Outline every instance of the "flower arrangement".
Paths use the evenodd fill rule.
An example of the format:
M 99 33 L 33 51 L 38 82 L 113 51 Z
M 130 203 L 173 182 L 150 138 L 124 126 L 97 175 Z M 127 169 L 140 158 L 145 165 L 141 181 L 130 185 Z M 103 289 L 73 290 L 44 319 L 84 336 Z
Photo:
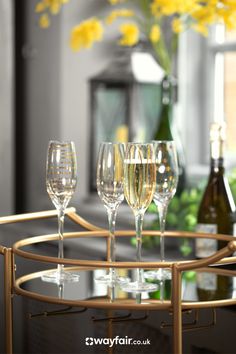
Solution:
M 179 34 L 190 28 L 207 37 L 209 28 L 212 24 L 221 23 L 225 25 L 228 30 L 236 29 L 236 0 L 107 0 L 112 9 L 106 16 L 100 17 L 92 17 L 81 22 L 71 30 L 70 43 L 72 50 L 76 52 L 85 49 L 91 48 L 95 42 L 101 41 L 104 37 L 106 29 L 118 19 L 122 19 L 122 23 L 119 22 L 119 26 L 118 30 L 121 37 L 117 43 L 122 46 L 133 46 L 138 43 L 141 36 L 147 39 L 152 45 L 157 60 L 166 73 L 170 74 L 172 70 L 173 57 L 176 53 L 178 38 Z M 35 11 L 40 15 L 39 20 L 39 25 L 43 28 L 49 27 L 50 23 L 50 16 L 58 14 L 64 4 L 68 3 L 70 0 L 41 0 L 37 3 Z M 168 32 L 171 38 L 167 38 L 166 33 Z

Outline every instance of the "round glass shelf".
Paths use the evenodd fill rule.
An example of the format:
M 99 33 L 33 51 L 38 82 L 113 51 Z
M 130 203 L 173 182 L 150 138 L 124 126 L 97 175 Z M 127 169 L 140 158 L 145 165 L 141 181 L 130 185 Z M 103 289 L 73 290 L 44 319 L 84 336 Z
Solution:
M 43 301 L 55 303 L 61 303 L 76 306 L 81 306 L 91 308 L 138 309 L 152 310 L 161 309 L 171 309 L 171 303 L 172 281 L 167 279 L 163 282 L 148 280 L 147 281 L 158 285 L 158 290 L 151 293 L 146 293 L 138 294 L 125 292 L 118 284 L 112 287 L 97 282 L 96 277 L 107 273 L 107 269 L 94 269 L 82 267 L 71 267 L 67 269 L 79 275 L 79 281 L 74 283 L 65 283 L 59 284 L 44 282 L 41 278 L 42 274 L 48 271 L 34 273 L 18 278 L 15 283 L 14 287 L 16 293 Z M 236 272 L 223 269 L 217 269 L 213 268 L 206 271 L 187 271 L 182 273 L 182 308 L 194 308 L 213 307 L 231 305 L 236 302 Z M 116 272 L 121 276 L 127 276 L 133 279 L 135 275 L 135 269 L 120 269 Z M 164 294 L 163 300 L 160 300 L 160 293 Z M 141 302 L 137 300 L 137 295 L 141 296 Z
M 15 243 L 12 249 L 14 254 L 22 258 L 43 263 L 50 263 L 54 269 L 58 263 L 63 264 L 68 271 L 78 272 L 80 281 L 73 283 L 56 284 L 41 281 L 41 277 L 53 269 L 25 275 L 15 280 L 13 286 L 16 293 L 42 301 L 94 308 L 139 309 L 151 310 L 162 309 L 170 309 L 175 304 L 171 302 L 171 293 L 178 291 L 178 278 L 182 273 L 182 292 L 181 307 L 187 309 L 192 308 L 226 306 L 236 304 L 236 300 L 234 276 L 236 276 L 236 271 L 207 266 L 216 262 L 221 266 L 227 263 L 235 263 L 236 257 L 223 258 L 232 254 L 236 246 L 232 236 L 170 231 L 166 233 L 166 237 L 179 237 L 194 238 L 198 237 L 219 239 L 227 242 L 231 241 L 228 246 L 208 258 L 201 260 L 183 260 L 162 262 L 148 261 L 138 263 L 133 261 L 125 262 L 114 262 L 86 259 L 71 259 L 65 258 L 60 260 L 56 257 L 40 254 L 36 244 L 44 244 L 58 239 L 58 235 L 47 235 L 34 237 L 21 240 Z M 110 287 L 105 284 L 99 284 L 95 279 L 99 276 L 108 272 L 109 268 L 114 268 L 119 276 L 128 277 L 134 282 L 137 267 L 146 270 L 162 268 L 173 269 L 173 279 L 160 282 L 158 280 L 146 279 L 148 283 L 154 283 L 158 285 L 157 291 L 147 293 L 127 293 L 118 285 Z M 109 234 L 106 230 L 69 233 L 65 234 L 64 240 L 86 238 L 86 242 L 91 242 L 94 237 L 109 241 Z M 135 235 L 134 231 L 121 230 L 117 232 L 116 237 L 129 237 Z M 156 231 L 144 231 L 143 236 L 155 236 L 160 234 Z M 30 246 L 35 246 L 32 253 Z

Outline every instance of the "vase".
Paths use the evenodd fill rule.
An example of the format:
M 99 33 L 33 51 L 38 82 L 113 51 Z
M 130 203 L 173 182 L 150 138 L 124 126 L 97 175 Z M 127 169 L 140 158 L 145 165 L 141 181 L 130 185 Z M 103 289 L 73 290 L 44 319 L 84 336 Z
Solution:
M 179 196 L 184 189 L 186 185 L 186 178 L 185 157 L 183 148 L 180 136 L 178 131 L 174 123 L 173 117 L 174 105 L 177 99 L 177 82 L 175 78 L 171 76 L 165 76 L 161 83 L 161 108 L 158 121 L 158 125 L 154 135 L 154 140 L 164 140 L 168 141 L 172 140 L 175 141 L 177 153 L 179 172 L 179 180 L 177 189 L 176 194 Z

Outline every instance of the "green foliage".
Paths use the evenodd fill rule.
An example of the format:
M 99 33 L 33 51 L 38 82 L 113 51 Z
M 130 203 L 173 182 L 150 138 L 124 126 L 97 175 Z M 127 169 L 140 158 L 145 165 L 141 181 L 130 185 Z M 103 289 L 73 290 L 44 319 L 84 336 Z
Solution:
M 190 189 L 185 189 L 179 196 L 175 196 L 169 204 L 166 222 L 166 229 L 178 230 L 193 231 L 195 230 L 197 219 L 197 215 L 199 206 L 203 191 L 199 188 L 194 188 Z M 156 207 L 153 202 L 147 211 L 153 213 L 154 209 L 157 214 Z
M 175 196 L 170 203 L 168 210 L 166 222 L 166 230 L 178 230 L 194 232 L 196 228 L 197 220 L 197 216 L 200 203 L 206 183 L 206 180 L 204 180 L 197 187 L 193 188 L 186 188 L 179 196 Z M 235 201 L 236 199 L 236 169 L 233 169 L 228 177 L 230 187 Z M 182 238 L 180 245 L 180 250 L 183 256 L 187 256 L 191 253 L 192 249 L 188 239 Z M 152 225 L 150 229 L 159 230 L 159 224 L 157 211 L 156 207 L 153 202 L 149 207 L 147 212 L 155 214 L 157 216 Z M 144 242 L 143 247 L 147 246 L 149 248 L 154 247 L 158 242 L 159 237 L 143 237 Z
M 194 271 L 185 271 L 184 273 L 183 271 L 182 278 L 186 280 L 184 281 L 191 282 L 195 282 L 196 280 L 196 272 Z

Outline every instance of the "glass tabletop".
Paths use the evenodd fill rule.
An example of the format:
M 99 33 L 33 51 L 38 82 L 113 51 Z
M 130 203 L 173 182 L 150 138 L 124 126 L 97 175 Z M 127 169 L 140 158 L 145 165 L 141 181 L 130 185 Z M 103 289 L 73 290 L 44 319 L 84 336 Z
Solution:
M 153 309 L 160 307 L 170 306 L 172 282 L 171 280 L 157 281 L 159 280 L 146 279 L 147 282 L 157 284 L 157 290 L 149 293 L 128 293 L 122 290 L 122 284 L 108 285 L 100 282 L 96 279 L 107 273 L 107 269 L 93 269 L 76 267 L 73 271 L 79 275 L 79 281 L 72 283 L 51 283 L 43 281 L 41 277 L 44 272 L 33 273 L 24 277 L 19 278 L 16 282 L 15 287 L 16 292 L 23 290 L 23 295 L 31 297 L 38 297 L 42 300 L 54 302 L 65 302 L 88 306 L 91 301 L 91 307 L 113 306 L 114 307 L 131 307 L 136 305 Z M 236 304 L 236 274 L 232 276 L 222 270 L 218 274 L 215 270 L 207 269 L 207 271 L 187 271 L 182 273 L 182 300 L 186 305 L 196 303 L 201 307 L 201 303 L 216 302 L 235 299 Z M 136 269 L 117 269 L 118 276 L 128 277 L 133 281 L 136 275 Z

